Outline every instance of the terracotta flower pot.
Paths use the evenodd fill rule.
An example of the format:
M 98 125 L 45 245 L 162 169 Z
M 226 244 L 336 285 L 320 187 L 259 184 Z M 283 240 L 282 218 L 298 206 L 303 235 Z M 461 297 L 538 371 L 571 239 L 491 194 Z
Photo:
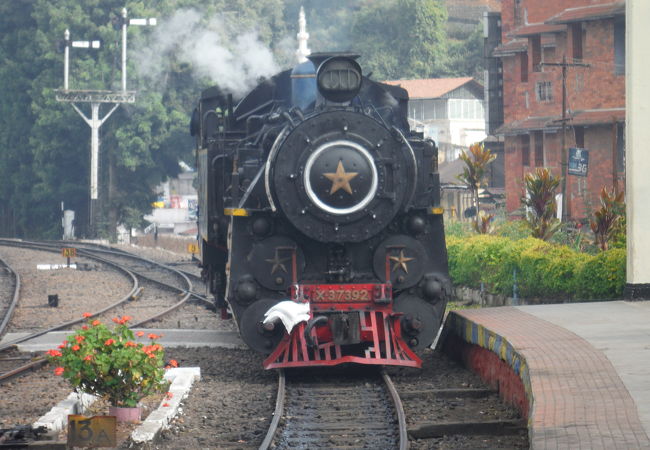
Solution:
M 141 418 L 141 407 L 123 407 L 109 406 L 109 415 L 116 417 L 117 422 L 126 423 L 135 423 L 140 422 Z

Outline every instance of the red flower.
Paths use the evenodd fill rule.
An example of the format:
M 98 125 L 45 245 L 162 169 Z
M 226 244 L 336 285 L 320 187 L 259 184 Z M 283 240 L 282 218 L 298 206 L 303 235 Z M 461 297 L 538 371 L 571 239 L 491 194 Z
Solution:
M 62 353 L 60 351 L 56 350 L 48 350 L 46 353 L 50 356 L 54 357 L 58 357 L 62 356 Z
M 166 395 L 166 399 L 169 400 L 172 398 L 173 398 L 173 393 L 171 392 L 167 392 Z
M 136 336 L 140 337 L 144 336 L 145 333 L 142 331 L 138 331 L 137 333 L 136 331 Z
M 68 342 L 66 341 L 68 340 L 64 340 L 58 347 L 60 349 L 61 349 L 65 348 Z
M 93 357 L 92 355 L 88 355 L 84 357 L 84 361 L 91 361 Z
M 133 319 L 131 318 L 133 317 L 126 315 L 128 316 L 123 316 L 121 320 L 121 324 L 123 324 Z
M 131 341 L 127 341 L 124 345 L 126 346 L 124 347 L 137 347 L 137 344 Z
M 115 343 L 115 340 L 111 338 L 110 338 L 106 340 L 104 344 L 105 346 L 109 346 Z
M 84 312 L 82 316 L 85 318 L 88 318 L 92 316 L 92 314 L 87 312 Z
M 72 350 L 74 351 L 78 351 L 80 348 L 80 346 L 78 345 L 74 345 L 73 347 L 72 345 Z
M 85 340 L 85 336 L 77 335 L 76 334 L 75 339 L 78 343 L 80 343 Z
M 54 373 L 55 375 L 60 376 L 62 375 L 65 369 L 62 367 L 57 367 L 56 369 L 55 367 Z
M 98 320 L 94 320 L 91 324 L 94 326 L 96 326 L 100 324 L 101 322 Z
M 168 407 L 171 406 L 167 403 L 163 403 L 162 406 L 164 407 Z
M 122 322 L 118 319 L 120 318 L 114 317 L 116 318 L 112 318 L 112 321 L 116 323 L 120 323 Z
M 148 357 L 151 358 L 155 358 L 156 356 L 152 353 L 147 353 Z
M 151 333 L 148 336 L 148 338 L 152 340 L 159 339 L 160 337 L 161 336 Z
M 84 330 L 88 330 L 88 326 L 87 325 L 83 325 L 82 328 Z
M 169 365 L 173 367 L 178 367 L 178 362 L 176 360 L 172 359 L 169 361 Z

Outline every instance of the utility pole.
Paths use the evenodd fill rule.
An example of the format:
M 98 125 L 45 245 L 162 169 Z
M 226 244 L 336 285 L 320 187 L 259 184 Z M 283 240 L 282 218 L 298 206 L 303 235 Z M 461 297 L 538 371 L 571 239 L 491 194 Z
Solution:
M 100 146 L 99 129 L 121 103 L 134 103 L 136 91 L 127 91 L 126 86 L 126 29 L 128 24 L 139 25 L 156 25 L 156 19 L 135 19 L 127 20 L 127 10 L 123 7 L 122 14 L 122 82 L 121 91 L 96 90 L 69 90 L 69 47 L 96 48 L 100 47 L 99 41 L 70 41 L 70 34 L 68 30 L 65 31 L 64 68 L 64 89 L 55 91 L 57 101 L 71 103 L 74 109 L 91 128 L 91 148 L 90 201 L 88 222 L 89 226 L 88 234 L 92 237 L 96 236 L 97 228 L 99 189 L 99 152 Z M 91 103 L 91 117 L 89 118 L 80 110 L 75 103 Z M 99 118 L 99 110 L 102 103 L 113 104 L 113 106 L 103 118 Z
M 570 215 L 568 210 L 570 203 L 567 198 L 567 178 L 568 174 L 567 169 L 568 164 L 567 160 L 566 137 L 566 124 L 567 120 L 566 116 L 567 88 L 566 90 L 567 71 L 568 67 L 589 67 L 589 64 L 581 63 L 568 63 L 565 54 L 561 63 L 548 63 L 542 62 L 539 66 L 554 66 L 562 68 L 562 97 L 561 132 L 561 175 L 562 179 L 561 183 L 562 197 L 562 222 L 566 223 Z

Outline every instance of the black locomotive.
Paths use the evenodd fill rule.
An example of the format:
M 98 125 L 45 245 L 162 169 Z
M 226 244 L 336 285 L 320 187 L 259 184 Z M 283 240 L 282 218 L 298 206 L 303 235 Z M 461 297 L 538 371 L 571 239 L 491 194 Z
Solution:
M 432 344 L 444 314 L 449 286 L 435 143 L 410 130 L 407 120 L 408 93 L 402 88 L 376 82 L 363 75 L 354 55 L 345 53 L 312 53 L 310 60 L 264 81 L 238 102 L 215 87 L 204 90 L 191 121 L 191 134 L 196 137 L 199 180 L 199 228 L 203 274 L 219 306 L 228 306 L 238 325 L 242 339 L 255 350 L 269 354 L 265 368 L 337 364 L 343 362 L 420 366 L 414 351 Z

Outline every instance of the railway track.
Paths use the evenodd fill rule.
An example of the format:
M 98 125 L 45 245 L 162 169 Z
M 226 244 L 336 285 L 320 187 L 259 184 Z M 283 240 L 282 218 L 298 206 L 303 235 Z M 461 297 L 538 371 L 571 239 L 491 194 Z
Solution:
M 80 244 L 75 247 L 79 255 L 102 263 L 124 273 L 131 281 L 132 287 L 127 294 L 108 306 L 94 311 L 90 311 L 91 317 L 107 320 L 117 315 L 134 317 L 131 327 L 141 327 L 176 310 L 186 303 L 191 296 L 206 305 L 213 305 L 206 297 L 192 291 L 193 284 L 190 278 L 199 278 L 194 275 L 186 274 L 172 267 L 122 251 L 103 248 L 93 245 Z M 5 363 L 0 374 L 0 383 L 25 373 L 30 370 L 44 365 L 47 361 L 44 357 L 33 359 L 29 363 L 6 369 L 7 361 L 18 361 L 20 359 L 5 355 Z M 31 333 L 0 346 L 0 352 L 5 353 L 13 348 L 18 344 L 52 331 L 67 329 L 83 321 L 83 317 L 73 320 L 64 322 L 54 326 Z M 60 243 L 47 243 L 6 240 L 0 239 L 1 245 L 48 251 L 58 253 L 64 245 Z M 13 284 L 16 288 L 11 303 L 11 309 L 3 310 L 3 323 L 5 327 L 10 322 L 11 312 L 17 301 L 20 278 L 5 264 L 0 269 L 0 276 L 6 273 L 8 277 L 15 275 Z M 1 306 L 5 304 L 4 298 L 10 296 L 0 291 Z M 2 282 L 2 287 L 12 284 Z M 10 362 L 9 366 L 16 366 L 15 362 Z
M 0 337 L 2 337 L 12 316 L 19 297 L 20 289 L 20 276 L 0 257 Z
M 347 372 L 342 376 L 338 370 L 319 375 L 311 371 L 291 372 L 287 374 L 280 371 L 278 393 L 274 417 L 266 437 L 259 449 L 314 448 L 343 449 L 354 448 L 383 448 L 406 449 L 408 445 L 406 423 L 400 399 L 388 375 L 376 369 L 356 369 L 353 373 Z

